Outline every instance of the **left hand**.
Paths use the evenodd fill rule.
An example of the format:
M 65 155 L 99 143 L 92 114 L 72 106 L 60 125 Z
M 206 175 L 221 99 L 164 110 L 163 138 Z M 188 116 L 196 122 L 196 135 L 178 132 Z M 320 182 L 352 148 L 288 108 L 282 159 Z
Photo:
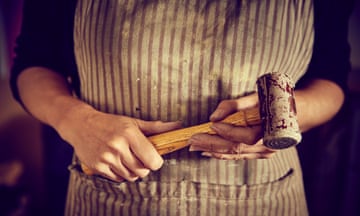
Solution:
M 237 111 L 257 106 L 258 104 L 258 98 L 256 94 L 251 94 L 253 95 L 246 96 L 236 100 L 226 100 L 222 101 L 210 117 L 210 121 L 214 122 L 211 128 L 216 132 L 216 135 L 204 134 L 197 134 L 191 137 L 190 141 L 190 151 L 203 151 L 201 155 L 211 157 L 221 159 L 231 160 L 246 159 L 257 159 L 270 158 L 277 151 L 268 148 L 263 145 L 262 138 L 263 135 L 261 126 L 240 127 L 218 122 L 222 120 L 230 114 Z

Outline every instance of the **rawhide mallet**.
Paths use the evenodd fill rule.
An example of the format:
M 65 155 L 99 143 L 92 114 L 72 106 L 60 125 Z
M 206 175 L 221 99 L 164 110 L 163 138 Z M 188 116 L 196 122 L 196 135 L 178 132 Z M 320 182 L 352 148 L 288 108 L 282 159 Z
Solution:
M 293 92 L 294 85 L 290 78 L 285 74 L 273 72 L 264 75 L 258 78 L 257 83 L 259 102 L 259 107 L 242 110 L 228 116 L 222 122 L 238 126 L 253 126 L 261 124 L 264 132 L 263 142 L 266 147 L 273 149 L 281 149 L 290 147 L 298 144 L 301 140 L 301 135 L 296 117 L 296 110 Z M 189 145 L 188 141 L 194 134 L 203 133 L 216 134 L 211 128 L 212 122 L 202 124 L 198 125 L 167 132 L 148 137 L 149 141 L 153 144 L 156 150 L 162 155 L 176 151 Z M 95 173 L 85 165 L 81 164 L 82 169 L 86 174 L 91 175 Z
M 296 108 L 294 96 L 294 84 L 288 75 L 281 73 L 268 73 L 258 78 L 257 82 L 259 102 L 260 115 L 262 119 L 262 125 L 264 133 L 263 142 L 266 147 L 274 149 L 281 149 L 293 146 L 299 143 L 302 138 L 296 116 Z

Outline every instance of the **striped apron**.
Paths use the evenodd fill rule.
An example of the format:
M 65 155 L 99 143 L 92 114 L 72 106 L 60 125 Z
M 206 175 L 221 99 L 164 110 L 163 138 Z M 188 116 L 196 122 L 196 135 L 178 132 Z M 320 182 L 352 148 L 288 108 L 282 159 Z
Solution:
M 76 57 L 81 84 L 81 99 L 101 111 L 144 119 L 169 121 L 182 120 L 186 127 L 208 121 L 208 117 L 221 100 L 239 97 L 255 91 L 257 77 L 267 72 L 275 71 L 289 74 L 296 81 L 305 73 L 312 54 L 313 38 L 313 6 L 311 0 L 238 0 L 78 0 L 75 18 L 74 36 Z M 301 168 L 298 159 L 296 148 L 292 147 L 278 152 L 270 159 L 228 161 L 202 157 L 197 152 L 190 152 L 186 149 L 163 156 L 165 163 L 161 169 L 138 181 L 115 183 L 97 176 L 88 176 L 82 173 L 76 159 L 70 167 L 71 172 L 66 210 L 66 215 L 264 215 L 308 215 L 303 185 Z

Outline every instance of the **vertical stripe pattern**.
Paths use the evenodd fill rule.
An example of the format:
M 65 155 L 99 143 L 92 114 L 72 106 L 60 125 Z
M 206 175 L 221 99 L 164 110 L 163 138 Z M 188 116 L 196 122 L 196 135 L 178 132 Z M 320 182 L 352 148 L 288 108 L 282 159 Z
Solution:
M 185 125 L 192 125 L 207 121 L 209 116 L 221 100 L 239 97 L 255 90 L 257 77 L 267 72 L 276 71 L 286 73 L 296 81 L 305 73 L 312 53 L 313 33 L 312 0 L 243 0 L 239 1 L 205 0 L 78 0 L 74 32 L 76 57 L 81 83 L 81 99 L 98 109 L 105 112 L 130 116 L 147 120 L 161 120 L 165 121 L 182 120 Z M 295 147 L 277 153 L 273 158 L 265 160 L 227 161 L 204 158 L 195 153 L 182 150 L 165 156 L 165 162 L 162 169 L 135 183 L 124 182 L 117 184 L 98 177 L 89 177 L 80 172 L 75 163 L 71 168 L 71 178 L 68 196 L 67 215 L 252 215 L 307 215 L 300 165 Z

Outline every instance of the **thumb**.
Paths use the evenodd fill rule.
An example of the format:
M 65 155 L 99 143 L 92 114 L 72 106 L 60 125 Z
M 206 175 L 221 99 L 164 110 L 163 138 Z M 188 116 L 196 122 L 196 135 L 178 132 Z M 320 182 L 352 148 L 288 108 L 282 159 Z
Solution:
M 210 121 L 218 121 L 222 120 L 229 115 L 237 111 L 257 106 L 258 104 L 258 97 L 256 93 L 254 93 L 249 95 L 238 98 L 240 99 L 227 100 L 221 101 L 217 108 L 216 109 L 212 114 L 210 117 Z
M 181 121 L 168 122 L 158 121 L 146 121 L 138 119 L 136 119 L 136 122 L 139 128 L 144 134 L 148 136 L 150 135 L 157 134 L 173 130 L 178 129 L 182 127 L 182 125 Z
M 210 116 L 210 121 L 212 121 L 213 122 L 222 120 L 229 115 L 234 112 L 237 111 L 237 103 L 234 101 L 236 100 L 224 100 L 223 102 L 222 100 L 215 110 Z

